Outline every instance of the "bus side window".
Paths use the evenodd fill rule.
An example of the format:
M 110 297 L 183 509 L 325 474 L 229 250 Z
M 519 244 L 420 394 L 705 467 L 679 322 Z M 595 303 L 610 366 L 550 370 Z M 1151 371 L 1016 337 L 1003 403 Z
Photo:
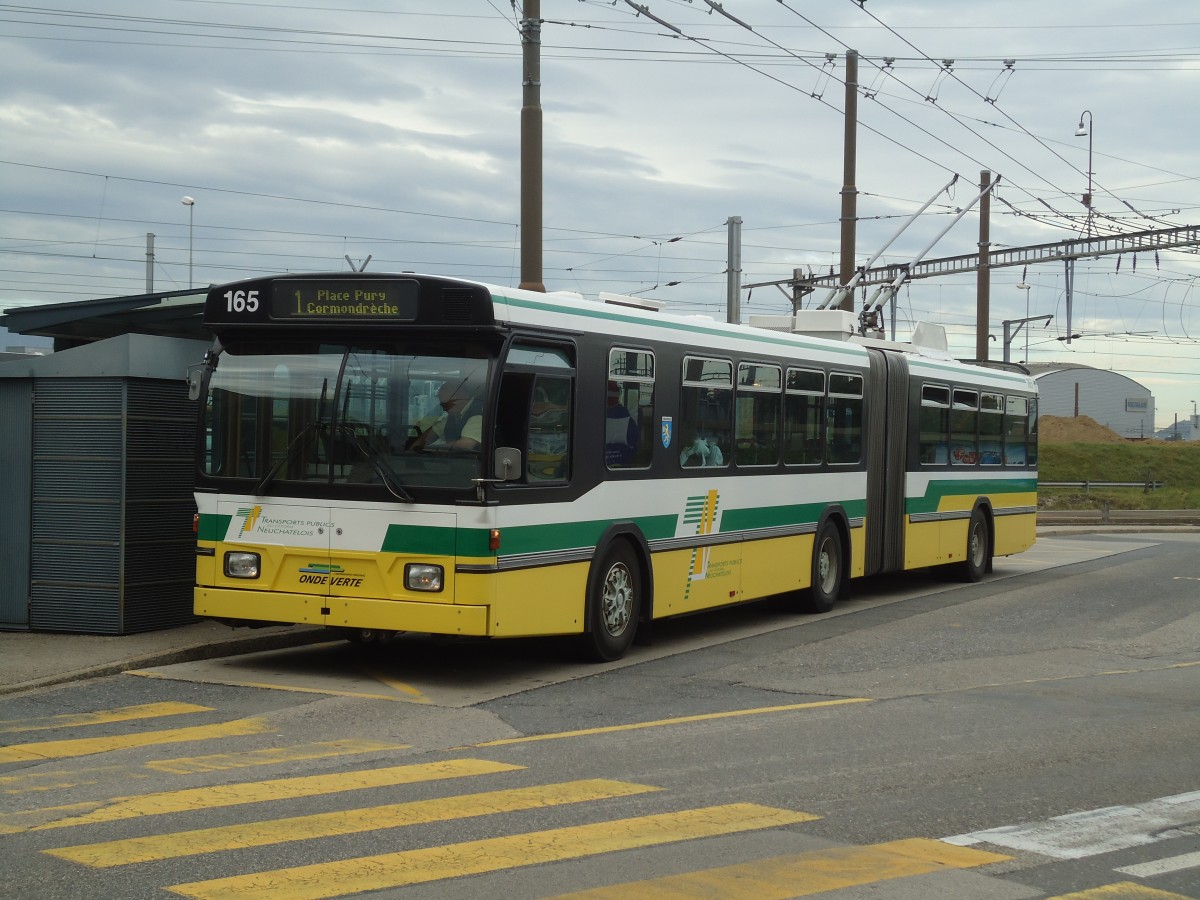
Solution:
M 726 360 L 686 357 L 684 361 L 683 384 L 678 429 L 680 465 L 684 467 L 726 467 L 730 459 L 732 424 L 732 363 Z
M 863 433 L 863 378 L 859 375 L 831 373 L 829 377 L 829 402 L 827 413 L 829 419 L 827 436 L 828 442 L 828 462 L 833 463 L 856 463 L 862 461 Z
M 784 462 L 788 465 L 818 465 L 825 459 L 822 435 L 823 410 L 825 391 L 825 374 L 821 370 L 788 368 L 786 379 L 784 434 Z
M 650 465 L 654 440 L 657 434 L 654 424 L 654 399 L 655 357 L 651 351 L 620 348 L 610 350 L 606 389 L 605 422 L 605 463 L 608 469 L 646 468 Z
M 1010 396 L 1006 398 L 1005 435 L 1005 445 L 1004 450 L 1005 464 L 1009 466 L 1027 466 L 1027 442 L 1029 401 L 1024 397 Z
M 749 363 L 739 364 L 735 413 L 735 463 L 740 466 L 775 465 L 779 462 L 779 438 L 782 378 L 780 366 Z
M 950 392 L 949 387 L 927 384 L 922 387 L 919 417 L 919 460 L 921 464 L 946 464 L 948 460 L 947 444 L 948 440 L 949 422 Z

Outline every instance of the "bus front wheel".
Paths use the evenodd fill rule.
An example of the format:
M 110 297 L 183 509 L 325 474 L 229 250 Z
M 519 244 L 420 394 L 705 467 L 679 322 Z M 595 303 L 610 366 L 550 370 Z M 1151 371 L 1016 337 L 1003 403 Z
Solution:
M 608 551 L 595 571 L 588 597 L 589 623 L 585 646 L 589 656 L 596 661 L 612 661 L 623 657 L 632 642 L 637 629 L 642 597 L 642 585 L 641 570 L 631 549 L 624 543 L 615 543 Z
M 843 546 L 839 530 L 832 521 L 827 520 L 819 527 L 813 547 L 810 589 L 801 595 L 801 605 L 806 612 L 821 613 L 830 611 L 841 592 L 843 575 Z
M 990 535 L 987 520 L 982 510 L 976 508 L 971 515 L 967 534 L 966 555 L 960 566 L 960 573 L 963 580 L 970 583 L 979 582 L 987 570 L 990 559 Z

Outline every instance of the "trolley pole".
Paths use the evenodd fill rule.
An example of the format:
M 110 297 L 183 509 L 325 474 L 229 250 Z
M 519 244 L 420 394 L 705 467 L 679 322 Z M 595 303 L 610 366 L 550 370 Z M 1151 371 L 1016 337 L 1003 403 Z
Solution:
M 545 292 L 542 267 L 542 140 L 543 132 L 540 96 L 540 33 L 541 29 L 540 0 L 524 0 L 524 16 L 520 21 L 523 67 L 523 103 L 521 111 L 521 219 L 520 230 L 521 252 L 521 288 L 534 291 Z

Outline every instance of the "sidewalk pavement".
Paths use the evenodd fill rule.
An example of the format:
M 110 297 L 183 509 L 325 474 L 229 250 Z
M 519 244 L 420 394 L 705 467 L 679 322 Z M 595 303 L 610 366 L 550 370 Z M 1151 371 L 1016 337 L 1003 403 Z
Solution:
M 195 660 L 217 658 L 315 643 L 332 639 L 328 632 L 318 626 L 282 626 L 253 629 L 231 627 L 208 620 L 174 628 L 123 636 L 108 636 L 37 632 L 0 632 L 0 695 L 9 694 L 62 683 L 117 674 L 127 670 Z M 1050 525 L 1037 528 L 1037 536 L 1163 532 L 1198 532 L 1197 526 L 1086 526 Z
M 235 628 L 208 620 L 177 627 L 136 634 L 115 636 L 41 632 L 0 632 L 0 696 L 62 683 L 117 674 L 127 670 L 195 660 L 223 657 L 308 644 L 330 640 L 330 633 L 317 626 L 285 626 L 258 628 Z

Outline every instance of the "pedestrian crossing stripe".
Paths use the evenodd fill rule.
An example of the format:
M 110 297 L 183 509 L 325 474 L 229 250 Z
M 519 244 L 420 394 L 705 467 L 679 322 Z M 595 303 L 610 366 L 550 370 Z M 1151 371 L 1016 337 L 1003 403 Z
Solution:
M 410 745 L 371 740 L 344 739 L 324 742 L 316 742 L 286 747 L 273 747 L 239 753 L 227 753 L 147 761 L 143 767 L 154 771 L 181 775 L 215 771 L 222 771 L 249 767 L 370 753 L 412 749 Z
M 949 845 L 937 840 L 915 838 L 867 846 L 846 846 L 799 853 L 571 893 L 554 900 L 626 900 L 631 897 L 648 898 L 672 898 L 718 897 L 724 900 L 784 900 L 946 870 L 971 868 L 1009 860 L 1010 856 Z
M 236 752 L 149 760 L 137 766 L 108 765 L 46 772 L 39 770 L 0 776 L 0 794 L 15 795 L 55 790 L 65 790 L 92 784 L 122 782 L 150 778 L 156 773 L 183 775 L 277 765 L 300 761 L 334 758 L 373 753 L 385 753 L 411 749 L 411 745 L 372 740 L 344 739 Z
M 1048 900 L 1192 900 L 1185 895 L 1155 889 L 1148 886 L 1132 882 L 1121 882 L 1048 898 Z
M 72 727 L 77 727 L 205 712 L 213 712 L 214 708 L 188 703 L 163 702 L 130 706 L 107 710 L 84 713 L 64 714 L 21 720 L 0 720 L 0 734 L 7 734 Z
M 388 889 L 539 864 L 574 859 L 689 840 L 792 825 L 819 818 L 810 814 L 746 803 L 737 803 L 540 831 L 282 869 L 170 886 L 169 891 L 198 900 L 231 900 L 250 897 L 259 900 L 317 900 L 368 891 Z
M 139 818 L 143 816 L 211 809 L 329 794 L 364 789 L 522 770 L 523 766 L 477 759 L 462 759 L 346 772 L 250 782 L 242 782 L 118 798 L 86 804 L 74 804 L 73 809 L 86 805 L 93 808 L 84 814 L 61 818 L 21 830 L 37 831 Z M 9 817 L 0 817 L 0 834 L 9 821 Z M 12 815 L 27 817 L 36 811 Z
M 273 730 L 263 718 L 247 718 L 218 724 L 89 738 L 18 744 L 0 748 L 0 763 L 33 762 L 76 757 L 126 749 L 169 743 L 190 742 L 263 733 Z
M 349 810 L 300 816 L 44 850 L 49 855 L 100 868 L 271 845 L 408 826 L 631 796 L 661 790 L 650 786 L 600 779 L 592 779 L 399 803 Z

